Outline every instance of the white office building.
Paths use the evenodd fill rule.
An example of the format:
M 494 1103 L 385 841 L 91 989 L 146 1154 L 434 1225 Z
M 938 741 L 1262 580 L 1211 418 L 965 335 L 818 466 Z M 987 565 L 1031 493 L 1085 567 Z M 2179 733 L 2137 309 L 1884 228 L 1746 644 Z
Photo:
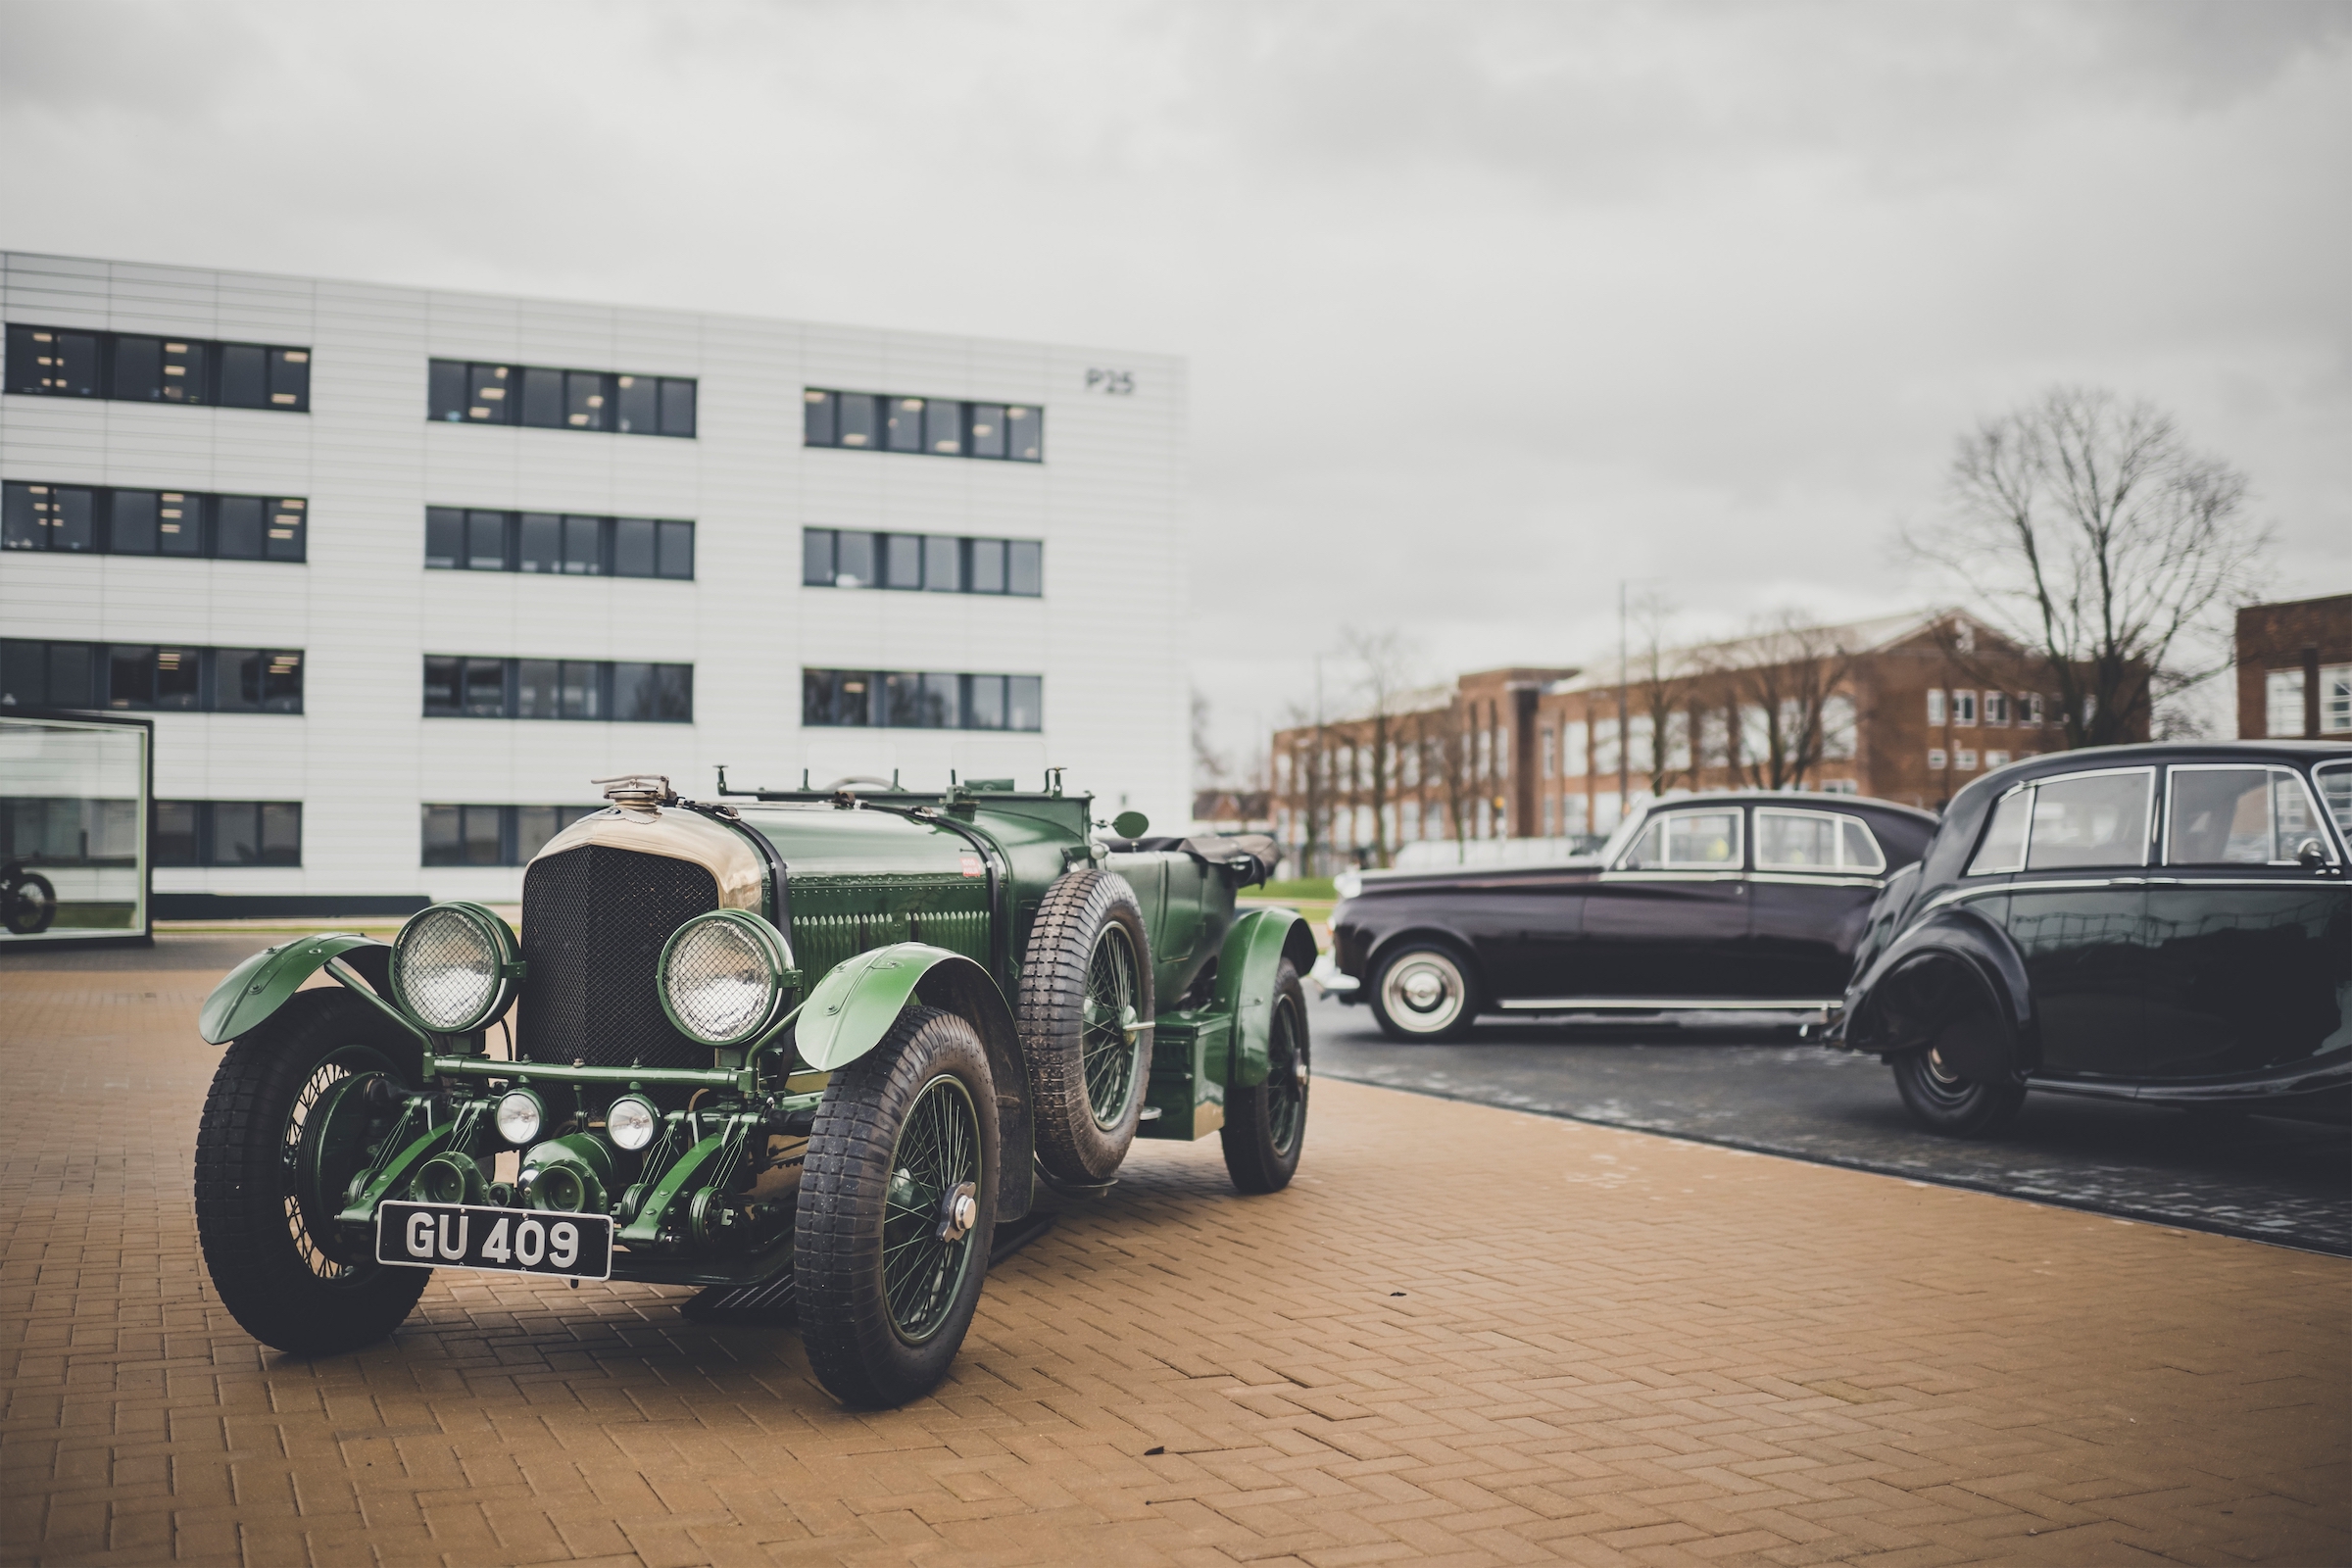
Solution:
M 140 712 L 155 718 L 155 885 L 159 914 L 368 907 L 370 900 L 518 898 L 522 863 L 567 812 L 596 803 L 591 777 L 651 770 L 708 797 L 720 763 L 735 786 L 898 777 L 908 789 L 1066 769 L 1068 786 L 1176 828 L 1188 814 L 1184 365 L 1165 356 L 22 254 L 0 254 L 6 359 L 0 409 L 0 704 Z M 5 821 L 20 841 L 43 831 L 26 813 Z

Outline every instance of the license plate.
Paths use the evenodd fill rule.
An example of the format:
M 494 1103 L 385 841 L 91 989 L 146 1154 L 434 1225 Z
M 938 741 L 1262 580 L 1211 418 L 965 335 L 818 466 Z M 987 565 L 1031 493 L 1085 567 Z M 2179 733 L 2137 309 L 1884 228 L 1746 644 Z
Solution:
M 378 1207 L 376 1256 L 380 1263 L 409 1266 L 461 1268 L 602 1280 L 611 1278 L 614 1221 L 608 1215 L 465 1205 L 387 1201 Z

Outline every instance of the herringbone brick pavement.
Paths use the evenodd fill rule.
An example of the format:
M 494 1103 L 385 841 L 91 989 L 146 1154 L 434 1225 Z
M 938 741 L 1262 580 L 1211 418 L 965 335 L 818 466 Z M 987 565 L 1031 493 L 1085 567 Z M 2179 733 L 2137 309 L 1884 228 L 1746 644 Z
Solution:
M 1 1551 L 23 1563 L 1573 1563 L 2340 1562 L 2352 1558 L 2350 1263 L 1949 1190 L 1334 1082 L 1317 1086 L 1306 1164 L 1285 1195 L 1233 1196 L 1213 1144 L 1141 1146 L 1118 1189 L 994 1273 L 955 1377 L 934 1397 L 894 1413 L 847 1414 L 821 1395 L 790 1334 L 683 1320 L 677 1291 L 439 1275 L 397 1339 L 363 1353 L 306 1364 L 261 1350 L 220 1312 L 196 1252 L 188 1179 L 197 1107 L 215 1059 L 190 1027 L 207 976 L 182 972 L 51 973 L 0 968 L 0 1218 Z

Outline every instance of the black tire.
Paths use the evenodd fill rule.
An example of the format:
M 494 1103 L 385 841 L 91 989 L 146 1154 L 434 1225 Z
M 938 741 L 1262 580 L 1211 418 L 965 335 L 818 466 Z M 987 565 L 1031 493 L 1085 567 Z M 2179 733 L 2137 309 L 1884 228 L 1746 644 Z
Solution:
M 1383 957 L 1368 988 L 1368 1000 L 1379 1027 L 1391 1040 L 1425 1043 L 1459 1039 L 1467 1035 L 1478 1011 L 1479 996 L 1474 966 L 1462 952 L 1449 945 L 1433 941 L 1412 941 Z
M 1219 1131 L 1225 1162 L 1235 1187 L 1244 1194 L 1268 1194 L 1286 1187 L 1298 1168 L 1303 1146 L 1310 1082 L 1307 1015 L 1303 989 L 1294 964 L 1287 957 L 1278 966 L 1269 1028 L 1269 1075 L 1264 1085 L 1227 1089 L 1225 1125 Z
M 229 1045 L 215 1075 L 201 1118 L 194 1171 L 197 1222 L 202 1252 L 215 1288 L 234 1320 L 260 1342 L 299 1355 L 334 1354 L 383 1340 L 408 1316 L 426 1286 L 431 1270 L 379 1264 L 346 1250 L 338 1238 L 314 1234 L 327 1207 L 298 1192 L 288 1150 L 299 1145 L 308 1111 L 336 1080 L 357 1073 L 379 1072 L 405 1085 L 413 1081 L 416 1048 L 361 999 L 336 987 L 295 994 L 269 1019 Z
M 798 1203 L 793 1271 L 803 1339 L 817 1379 L 836 1396 L 855 1407 L 889 1407 L 926 1395 L 947 1374 L 969 1327 L 989 1263 L 1000 1180 L 996 1101 L 985 1049 L 973 1026 L 956 1014 L 910 1005 L 872 1051 L 834 1073 L 812 1126 Z M 950 1157 L 934 1161 L 907 1141 L 952 1124 L 963 1127 L 968 1165 Z M 969 1225 L 946 1241 L 938 1233 L 964 1179 L 972 1186 Z M 943 1181 L 944 1174 L 969 1170 L 962 1180 Z
M 1074 868 L 1052 884 L 1034 918 L 1018 988 L 1018 1024 L 1031 1086 L 1037 1158 L 1050 1175 L 1071 1183 L 1100 1183 L 1111 1179 L 1134 1142 L 1148 1074 L 1149 1024 L 1154 1016 L 1151 954 L 1141 908 L 1126 879 L 1106 871 Z M 1107 1015 L 1111 969 L 1127 966 L 1118 1019 Z
M 58 901 L 53 884 L 40 874 L 27 872 L 20 875 L 0 893 L 5 901 L 5 923 L 9 931 L 19 935 L 38 934 L 50 927 L 58 911 Z

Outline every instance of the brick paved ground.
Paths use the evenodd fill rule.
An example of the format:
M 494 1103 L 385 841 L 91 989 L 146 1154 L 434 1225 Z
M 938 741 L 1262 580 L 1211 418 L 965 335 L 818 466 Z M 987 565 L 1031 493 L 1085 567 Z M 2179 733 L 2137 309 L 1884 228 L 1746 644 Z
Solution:
M 264 1353 L 221 1313 L 198 1262 L 187 1177 L 197 1107 L 215 1058 L 189 1027 L 209 975 L 188 970 L 0 971 L 0 1078 L 16 1120 L 0 1153 L 1 1548 L 11 1563 L 872 1563 L 1577 1562 L 2341 1561 L 2352 1558 L 2350 1262 L 1869 1175 L 1335 1082 L 1319 1085 L 1306 1166 L 1288 1194 L 1242 1200 L 1227 1188 L 1215 1146 L 1142 1146 L 1119 1189 L 995 1273 L 954 1380 L 934 1398 L 890 1414 L 844 1414 L 813 1386 L 792 1336 L 683 1320 L 679 1293 L 626 1285 L 570 1290 L 441 1274 L 394 1343 L 312 1364 Z

